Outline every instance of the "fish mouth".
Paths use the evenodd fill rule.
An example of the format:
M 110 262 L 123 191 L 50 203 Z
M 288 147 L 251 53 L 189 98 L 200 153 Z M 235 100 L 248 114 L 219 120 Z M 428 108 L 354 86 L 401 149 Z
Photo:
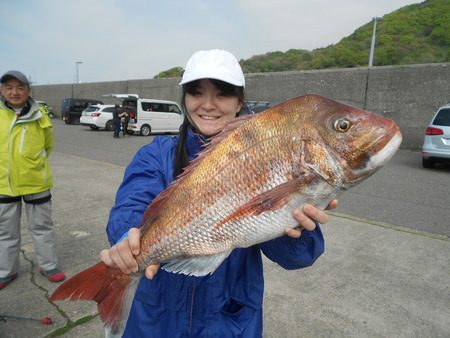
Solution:
M 384 166 L 392 157 L 396 152 L 400 146 L 402 142 L 403 138 L 401 132 L 397 129 L 395 133 L 387 143 L 376 153 L 371 156 L 368 162 L 365 170 L 375 170 L 380 167 Z
M 367 161 L 359 169 L 351 170 L 347 183 L 351 186 L 359 183 L 365 176 L 374 174 L 379 169 L 385 165 L 393 156 L 399 148 L 402 142 L 403 137 L 397 125 L 393 124 L 393 126 L 382 135 L 373 141 L 368 147 L 374 149 L 368 152 Z M 386 134 L 390 136 L 386 142 Z

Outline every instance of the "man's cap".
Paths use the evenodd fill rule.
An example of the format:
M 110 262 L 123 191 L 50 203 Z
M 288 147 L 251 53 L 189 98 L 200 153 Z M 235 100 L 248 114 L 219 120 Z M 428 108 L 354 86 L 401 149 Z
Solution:
M 11 70 L 2 75 L 2 76 L 0 80 L 0 83 L 4 83 L 8 80 L 12 78 L 16 79 L 22 83 L 29 86 L 30 84 L 27 78 L 22 72 L 15 70 Z
M 198 51 L 191 56 L 187 63 L 180 85 L 193 81 L 207 78 L 220 80 L 236 86 L 245 87 L 245 79 L 242 69 L 233 54 L 224 50 L 214 49 L 212 50 L 204 50 Z

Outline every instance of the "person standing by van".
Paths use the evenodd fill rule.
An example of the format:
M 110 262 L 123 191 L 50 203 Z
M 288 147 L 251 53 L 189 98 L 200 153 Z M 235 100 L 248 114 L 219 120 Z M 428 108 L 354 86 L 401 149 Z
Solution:
M 128 103 L 124 103 L 123 106 L 122 124 L 123 130 L 123 136 L 128 136 L 128 127 L 130 120 L 130 119 L 134 118 L 135 113 L 133 112 L 133 108 Z
M 128 109 L 123 109 L 122 113 L 120 114 L 122 127 L 123 137 L 128 136 L 127 131 L 128 129 L 129 119 L 130 121 Z
M 51 197 L 52 178 L 48 158 L 52 150 L 54 137 L 51 121 L 45 108 L 35 102 L 30 95 L 31 89 L 29 81 L 23 73 L 13 70 L 5 73 L 0 79 L 0 91 L 1 95 L 0 104 L 0 289 L 4 288 L 18 276 L 19 266 L 20 240 L 20 224 L 23 199 L 25 207 L 30 233 L 35 247 L 36 257 L 41 272 L 50 282 L 60 282 L 65 279 L 65 275 L 57 266 L 54 225 L 52 220 Z
M 113 137 L 115 138 L 119 138 L 120 136 L 121 123 L 121 119 L 120 115 L 122 112 L 122 110 L 118 104 L 116 104 L 114 109 L 113 112 L 113 119 L 114 129 L 114 133 Z

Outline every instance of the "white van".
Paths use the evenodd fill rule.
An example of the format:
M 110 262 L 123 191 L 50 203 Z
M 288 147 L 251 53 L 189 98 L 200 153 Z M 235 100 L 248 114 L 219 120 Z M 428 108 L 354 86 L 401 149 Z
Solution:
M 153 133 L 178 133 L 184 118 L 182 111 L 177 102 L 173 101 L 140 98 L 135 94 L 112 94 L 108 95 L 104 95 L 122 99 L 122 108 L 129 114 L 128 132 L 147 136 Z

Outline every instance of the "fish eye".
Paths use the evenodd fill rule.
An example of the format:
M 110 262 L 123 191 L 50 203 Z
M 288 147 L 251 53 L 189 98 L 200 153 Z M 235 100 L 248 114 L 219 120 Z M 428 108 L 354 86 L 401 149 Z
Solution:
M 339 132 L 345 132 L 349 130 L 351 126 L 352 125 L 350 121 L 346 119 L 338 119 L 334 121 L 334 129 Z

